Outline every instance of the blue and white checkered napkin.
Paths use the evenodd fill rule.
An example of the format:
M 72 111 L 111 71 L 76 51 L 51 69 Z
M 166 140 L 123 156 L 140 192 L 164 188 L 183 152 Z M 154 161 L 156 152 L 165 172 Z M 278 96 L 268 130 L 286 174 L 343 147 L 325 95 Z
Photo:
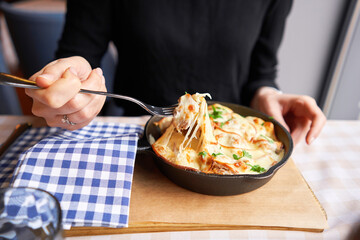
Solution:
M 144 129 L 139 125 L 108 123 L 93 123 L 77 131 L 68 131 L 60 129 L 47 131 L 47 136 L 28 150 L 21 156 L 12 180 L 14 187 L 24 186 L 43 189 L 51 193 L 59 200 L 62 209 L 64 229 L 70 226 L 90 226 L 123 227 L 127 226 L 128 222 L 130 196 L 135 156 L 137 148 L 137 141 Z

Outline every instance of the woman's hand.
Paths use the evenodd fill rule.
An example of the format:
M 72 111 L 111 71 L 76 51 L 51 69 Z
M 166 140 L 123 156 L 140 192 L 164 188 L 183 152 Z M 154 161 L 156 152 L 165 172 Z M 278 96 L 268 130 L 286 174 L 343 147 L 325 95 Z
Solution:
M 290 131 L 292 137 L 295 145 L 298 143 L 305 137 L 307 144 L 311 144 L 313 140 L 317 138 L 326 122 L 326 117 L 317 105 L 315 100 L 309 96 L 289 94 L 283 94 L 275 89 L 267 87 L 261 87 L 256 93 L 251 103 L 251 107 L 263 112 L 273 117 Z
M 105 80 L 101 69 L 99 68 L 92 70 L 90 65 L 83 57 L 71 57 L 52 61 L 29 79 L 35 81 L 37 85 L 42 88 L 37 90 L 31 89 L 26 89 L 25 93 L 33 99 L 32 111 L 34 115 L 44 118 L 49 126 L 54 127 L 61 127 L 70 130 L 78 129 L 85 126 L 91 122 L 100 111 L 103 106 L 105 101 L 105 97 L 99 95 L 79 93 L 81 88 L 102 91 L 106 91 Z M 68 121 L 65 120 L 67 117 Z

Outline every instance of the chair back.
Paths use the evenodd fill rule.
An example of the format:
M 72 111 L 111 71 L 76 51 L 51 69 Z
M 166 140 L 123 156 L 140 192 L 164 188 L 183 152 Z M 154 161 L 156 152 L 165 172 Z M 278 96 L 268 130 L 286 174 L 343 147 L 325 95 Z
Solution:
M 12 41 L 19 60 L 19 63 L 25 77 L 29 77 L 33 74 L 38 71 L 48 63 L 54 59 L 58 41 L 61 35 L 65 18 L 65 12 L 48 12 L 29 10 L 18 8 L 6 2 L 2 1 L 0 6 L 4 14 Z
M 0 114 L 13 115 L 22 115 L 21 107 L 16 93 L 15 89 L 11 87 L 0 85 Z M 2 44 L 0 44 L 0 72 L 9 73 L 9 70 L 6 63 L 3 53 Z
M 55 54 L 59 40 L 60 40 L 65 20 L 65 11 L 39 11 L 32 9 L 19 8 L 9 3 L 0 0 L 0 8 L 4 15 L 7 25 L 19 62 L 20 67 L 25 78 L 28 78 L 41 69 L 50 62 L 55 59 Z M 116 66 L 117 62 L 116 57 L 116 49 L 110 44 L 108 50 L 103 57 L 101 64 L 106 80 L 106 85 L 109 92 L 113 91 L 113 84 Z M 118 114 L 116 109 L 114 114 Z

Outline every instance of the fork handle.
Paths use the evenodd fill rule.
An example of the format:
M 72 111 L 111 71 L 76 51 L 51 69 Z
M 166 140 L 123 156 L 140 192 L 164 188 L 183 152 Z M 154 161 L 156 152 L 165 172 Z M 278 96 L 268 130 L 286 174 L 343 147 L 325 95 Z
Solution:
M 19 77 L 9 74 L 4 73 L 0 73 L 0 84 L 8 86 L 24 88 L 39 89 L 41 88 L 36 85 L 36 82 L 28 80 L 24 78 Z M 112 95 L 106 92 L 96 91 L 95 91 L 83 89 L 80 89 L 80 92 L 85 93 L 95 94 L 104 95 Z
M 145 110 L 149 111 L 143 102 L 140 101 L 136 99 L 131 97 L 118 94 L 115 94 L 107 92 L 99 91 L 84 89 L 80 89 L 80 92 L 83 93 L 94 94 L 101 95 L 109 97 L 116 98 L 124 100 L 127 100 L 135 103 L 139 105 L 145 109 Z
M 39 89 L 41 88 L 36 85 L 36 82 L 28 80 L 23 78 L 8 74 L 4 73 L 0 73 L 0 84 L 10 86 L 24 88 Z
M 4 73 L 0 73 L 0 84 L 14 87 L 27 88 L 36 89 L 40 89 L 41 88 L 36 85 L 36 82 L 32 81 L 19 77 L 9 74 Z M 138 104 L 144 108 L 146 109 L 146 107 L 143 103 L 136 99 L 127 96 L 116 94 L 109 93 L 107 92 L 97 91 L 84 89 L 80 89 L 81 94 L 82 93 L 95 94 L 102 95 L 115 98 L 131 101 Z

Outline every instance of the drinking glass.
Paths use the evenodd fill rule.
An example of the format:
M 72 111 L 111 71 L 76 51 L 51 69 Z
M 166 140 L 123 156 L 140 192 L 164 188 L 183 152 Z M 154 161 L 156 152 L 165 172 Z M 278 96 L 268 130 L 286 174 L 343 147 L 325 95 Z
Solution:
M 56 240 L 63 239 L 63 233 L 61 223 L 61 211 L 60 204 L 54 196 L 44 190 L 22 187 L 17 188 L 8 188 L 0 189 L 0 239 L 23 240 L 36 240 L 41 239 L 50 240 Z

